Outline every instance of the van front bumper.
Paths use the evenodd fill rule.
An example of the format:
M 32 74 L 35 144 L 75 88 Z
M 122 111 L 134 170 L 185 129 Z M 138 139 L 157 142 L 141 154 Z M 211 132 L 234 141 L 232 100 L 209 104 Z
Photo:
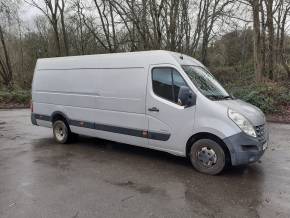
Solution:
M 231 158 L 231 162 L 233 166 L 242 165 L 244 165 L 258 161 L 264 153 L 267 147 L 268 139 L 268 135 L 265 131 L 265 135 L 262 139 L 258 137 L 256 138 L 249 136 L 242 132 L 224 139 L 223 141 L 227 146 L 230 152 Z

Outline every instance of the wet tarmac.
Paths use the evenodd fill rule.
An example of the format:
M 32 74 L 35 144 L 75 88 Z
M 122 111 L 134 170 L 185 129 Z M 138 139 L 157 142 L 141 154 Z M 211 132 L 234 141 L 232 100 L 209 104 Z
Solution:
M 66 145 L 56 144 L 53 139 L 51 129 L 33 126 L 30 122 L 30 112 L 26 110 L 1 110 L 0 115 L 0 218 L 25 218 L 43 217 L 47 218 L 108 217 L 253 217 L 290 217 L 290 125 L 269 124 L 271 141 L 268 149 L 260 161 L 247 167 L 240 167 L 227 170 L 218 176 L 209 176 L 197 173 L 186 159 L 173 156 L 162 152 L 91 138 L 81 137 L 77 143 Z

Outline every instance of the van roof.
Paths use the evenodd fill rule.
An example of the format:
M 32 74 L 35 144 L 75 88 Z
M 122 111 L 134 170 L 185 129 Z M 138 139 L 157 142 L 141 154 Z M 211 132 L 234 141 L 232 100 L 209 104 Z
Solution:
M 179 53 L 169 51 L 161 50 L 154 50 L 150 51 L 132 52 L 120 53 L 98 54 L 92 55 L 72 56 L 49 58 L 38 59 L 36 67 L 37 70 L 54 69 L 72 69 L 79 68 L 77 69 L 112 68 L 133 68 L 148 67 L 149 65 L 167 63 L 178 65 L 191 65 L 202 66 L 202 64 L 193 58 L 189 56 Z

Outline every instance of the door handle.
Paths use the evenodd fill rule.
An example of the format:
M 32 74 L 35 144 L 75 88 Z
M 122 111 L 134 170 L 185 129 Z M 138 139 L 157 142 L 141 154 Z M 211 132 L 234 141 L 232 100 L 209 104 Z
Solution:
M 159 109 L 155 107 L 151 107 L 153 108 L 149 108 L 148 111 L 153 112 L 159 112 Z

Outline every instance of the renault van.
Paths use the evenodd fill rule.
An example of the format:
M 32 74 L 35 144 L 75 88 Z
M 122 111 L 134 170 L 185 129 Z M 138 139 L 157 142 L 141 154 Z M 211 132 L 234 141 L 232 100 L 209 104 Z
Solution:
M 183 54 L 166 51 L 147 51 L 141 52 L 108 54 L 66 57 L 39 59 L 36 64 L 32 87 L 32 107 L 31 120 L 34 125 L 52 127 L 54 138 L 59 143 L 68 143 L 74 140 L 78 134 L 106 139 L 123 143 L 154 149 L 189 158 L 194 168 L 201 172 L 212 175 L 220 173 L 226 166 L 244 165 L 258 161 L 267 147 L 268 133 L 264 114 L 255 106 L 234 98 L 223 88 L 206 67 L 196 60 Z

